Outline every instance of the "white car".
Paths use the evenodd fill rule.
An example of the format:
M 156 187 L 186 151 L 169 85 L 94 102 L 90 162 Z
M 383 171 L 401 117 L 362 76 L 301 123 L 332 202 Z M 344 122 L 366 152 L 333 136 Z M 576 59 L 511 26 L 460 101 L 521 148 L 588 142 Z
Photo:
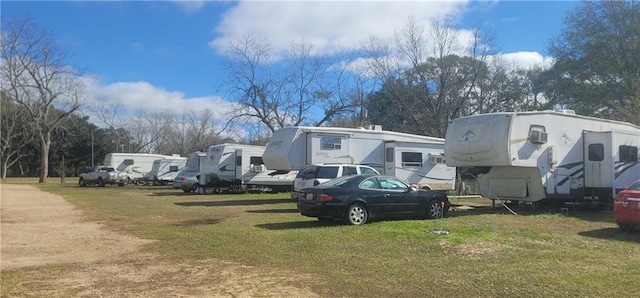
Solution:
M 301 189 L 312 187 L 338 177 L 361 174 L 381 174 L 371 166 L 351 164 L 324 164 L 322 165 L 308 165 L 299 171 L 293 183 L 291 197 L 296 202 L 298 193 Z

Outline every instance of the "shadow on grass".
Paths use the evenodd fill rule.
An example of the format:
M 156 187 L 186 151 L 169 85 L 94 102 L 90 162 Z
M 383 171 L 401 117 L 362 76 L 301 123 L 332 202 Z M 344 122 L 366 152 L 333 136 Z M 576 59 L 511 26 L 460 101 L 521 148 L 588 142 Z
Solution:
M 297 213 L 299 212 L 298 209 L 265 209 L 261 210 L 250 210 L 246 212 L 251 213 L 262 213 L 266 214 L 283 213 Z
M 568 208 L 562 211 L 560 208 L 552 209 L 548 209 L 534 210 L 526 206 L 522 207 L 518 207 L 510 206 L 510 209 L 514 211 L 516 214 L 511 213 L 508 209 L 500 205 L 493 207 L 472 207 L 461 205 L 453 206 L 451 210 L 448 212 L 447 217 L 454 217 L 480 215 L 503 215 L 526 216 L 549 215 L 559 215 L 577 218 L 584 221 L 601 222 L 612 222 L 612 211 L 605 211 L 587 208 Z
M 624 232 L 617 228 L 605 228 L 596 230 L 581 232 L 578 233 L 579 235 L 587 237 L 600 239 L 621 241 L 625 242 L 640 243 L 640 231 L 636 230 L 632 232 Z
M 284 230 L 299 229 L 316 228 L 320 228 L 332 226 L 337 226 L 344 225 L 339 219 L 334 221 L 299 221 L 291 222 L 273 223 L 259 224 L 255 226 L 269 230 Z
M 202 201 L 180 202 L 173 203 L 180 206 L 190 207 L 197 206 L 211 207 L 222 206 L 238 206 L 261 205 L 265 205 L 286 203 L 290 203 L 292 201 L 288 199 L 249 199 L 245 200 L 232 200 L 210 201 Z

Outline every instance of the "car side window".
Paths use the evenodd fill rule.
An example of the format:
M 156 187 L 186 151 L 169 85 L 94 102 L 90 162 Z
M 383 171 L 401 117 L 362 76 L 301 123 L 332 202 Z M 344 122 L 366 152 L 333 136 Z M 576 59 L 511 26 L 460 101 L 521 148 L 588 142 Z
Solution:
M 356 175 L 357 174 L 357 170 L 356 167 L 349 166 L 345 166 L 343 170 L 343 172 L 342 176 Z
M 368 179 L 361 182 L 360 187 L 360 188 L 367 189 L 376 189 L 378 188 L 374 179 Z
M 393 190 L 399 190 L 404 191 L 408 189 L 408 186 L 399 180 L 398 180 L 394 178 L 380 178 L 379 181 L 382 189 Z

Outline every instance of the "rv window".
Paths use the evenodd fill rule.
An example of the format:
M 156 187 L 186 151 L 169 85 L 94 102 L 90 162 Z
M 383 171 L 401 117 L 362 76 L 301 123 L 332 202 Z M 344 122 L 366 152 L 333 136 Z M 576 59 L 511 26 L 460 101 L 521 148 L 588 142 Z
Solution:
M 242 166 L 242 156 L 237 156 L 236 159 L 236 166 Z
M 638 160 L 638 148 L 634 146 L 622 145 L 620 146 L 619 147 L 619 161 L 624 162 L 637 162 Z
M 250 164 L 255 165 L 260 165 L 264 164 L 263 160 L 261 156 L 251 156 L 250 159 Z
M 134 164 L 134 160 L 132 159 L 125 159 L 123 162 L 123 164 L 129 166 L 129 165 L 133 165 Z
M 589 161 L 600 161 L 604 160 L 604 145 L 602 144 L 590 144 L 588 148 L 588 153 Z
M 393 162 L 394 160 L 394 148 L 387 148 L 386 151 L 386 156 L 385 158 L 386 162 Z
M 335 137 L 323 136 L 321 141 L 322 143 L 321 145 L 321 149 L 330 149 L 328 150 L 337 149 L 341 149 L 341 138 L 339 137 Z
M 170 172 L 178 172 L 178 166 L 170 166 L 169 171 Z
M 422 165 L 422 153 L 416 152 L 403 152 L 401 153 L 402 161 L 402 166 L 405 167 L 421 167 Z

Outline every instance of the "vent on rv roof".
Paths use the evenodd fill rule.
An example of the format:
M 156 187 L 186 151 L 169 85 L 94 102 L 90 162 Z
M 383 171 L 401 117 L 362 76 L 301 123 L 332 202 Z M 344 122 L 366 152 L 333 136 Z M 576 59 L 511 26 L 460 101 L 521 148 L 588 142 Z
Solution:
M 565 109 L 561 109 L 563 110 L 557 110 L 555 111 L 563 114 L 572 115 L 576 115 L 575 111 L 573 110 Z
M 366 128 L 367 130 L 382 131 L 382 126 L 380 125 L 370 125 Z

